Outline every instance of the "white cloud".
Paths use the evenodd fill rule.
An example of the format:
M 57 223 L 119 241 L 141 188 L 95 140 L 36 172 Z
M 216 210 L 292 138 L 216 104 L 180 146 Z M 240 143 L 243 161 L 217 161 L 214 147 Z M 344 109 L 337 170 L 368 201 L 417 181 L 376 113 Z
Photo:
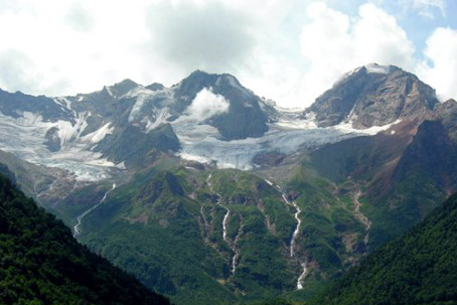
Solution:
M 229 107 L 229 103 L 223 96 L 215 94 L 210 90 L 212 89 L 203 88 L 196 96 L 189 107 L 186 109 L 186 113 L 189 119 L 194 120 L 198 122 L 202 122 L 216 115 L 224 113 L 228 111 Z
M 414 57 L 414 47 L 404 31 L 397 23 L 395 19 L 373 4 L 362 5 L 359 9 L 358 16 L 354 18 L 333 10 L 323 3 L 318 2 L 310 6 L 307 12 L 311 22 L 303 28 L 301 36 L 303 58 L 309 66 L 309 72 L 304 76 L 300 95 L 303 99 L 302 103 L 310 105 L 318 95 L 328 88 L 344 73 L 359 66 L 373 62 L 381 64 L 392 64 L 407 69 L 411 69 L 415 66 Z
M 0 88 L 13 91 L 18 90 L 33 94 L 59 95 L 93 91 L 126 78 L 145 84 L 159 82 L 169 85 L 178 82 L 197 68 L 212 73 L 229 73 L 234 75 L 247 87 L 259 95 L 271 98 L 283 106 L 307 106 L 345 72 L 366 63 L 394 64 L 411 71 L 416 67 L 414 46 L 393 16 L 380 9 L 390 7 L 385 0 L 349 0 L 344 2 L 333 0 L 140 0 L 131 1 L 125 0 L 110 1 L 106 0 L 49 0 L 45 1 L 25 0 L 5 0 L 0 2 L 0 69 Z M 400 0 L 401 5 L 414 13 L 431 11 L 437 18 L 446 13 L 446 3 L 442 0 Z
M 20 0 L 16 6 L 10 5 L 0 10 L 0 35 L 2 39 L 1 51 L 12 49 L 21 54 L 33 63 L 33 71 L 25 70 L 29 78 L 34 78 L 38 85 L 24 86 L 23 91 L 34 94 L 71 94 L 99 89 L 106 84 L 110 84 L 125 78 L 140 79 L 143 68 L 141 59 L 138 55 L 138 45 L 147 40 L 147 33 L 143 23 L 141 7 L 128 5 L 125 0 L 113 2 L 104 1 L 59 1 L 55 0 L 43 1 Z M 0 86 L 10 90 L 12 86 L 0 78 Z
M 425 82 L 429 84 L 437 90 L 437 94 L 443 101 L 452 98 L 457 99 L 457 31 L 447 28 L 437 28 L 427 41 L 427 46 L 424 53 L 430 63 L 423 61 L 416 70 L 418 74 Z
M 433 19 L 435 18 L 435 12 L 438 11 L 443 15 L 441 16 L 445 16 L 445 14 L 446 4 L 444 0 L 409 0 L 414 9 L 416 9 L 419 13 L 421 15 L 428 18 Z
M 197 69 L 216 71 L 221 72 L 225 71 L 234 64 L 240 64 L 251 50 L 256 41 L 254 37 L 249 33 L 250 20 L 245 14 L 229 9 L 219 2 L 203 3 L 197 5 L 187 2 L 180 3 L 174 5 L 168 2 L 163 2 L 157 5 L 151 6 L 147 15 L 147 26 L 151 33 L 152 51 L 181 70 L 191 71 Z

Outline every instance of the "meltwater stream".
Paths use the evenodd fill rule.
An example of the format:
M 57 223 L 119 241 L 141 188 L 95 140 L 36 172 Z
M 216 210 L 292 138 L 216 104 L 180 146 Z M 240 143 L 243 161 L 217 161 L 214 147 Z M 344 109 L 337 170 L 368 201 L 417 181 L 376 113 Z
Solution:
M 285 203 L 295 208 L 296 212 L 293 217 L 297 220 L 297 225 L 292 235 L 290 243 L 290 256 L 295 257 L 296 255 L 295 250 L 295 246 L 296 240 L 300 231 L 301 221 L 299 217 L 301 210 L 299 206 L 297 205 L 295 201 L 290 202 L 287 198 L 285 193 L 279 186 L 275 185 L 269 180 L 265 179 L 268 184 L 276 189 L 282 193 L 282 197 Z M 303 271 L 299 277 L 297 281 L 297 290 L 303 289 L 303 285 L 302 283 L 307 273 L 307 269 L 306 262 L 301 262 L 300 264 L 303 269 Z
M 217 203 L 218 205 L 226 210 L 226 213 L 223 219 L 222 225 L 223 233 L 223 239 L 227 244 L 234 254 L 232 258 L 231 267 L 231 273 L 234 274 L 236 270 L 236 266 L 237 260 L 239 256 L 239 252 L 236 247 L 236 244 L 238 240 L 239 236 L 239 233 L 233 242 L 231 243 L 228 238 L 227 233 L 227 225 L 230 214 L 230 209 L 224 205 L 222 203 L 222 197 L 219 193 L 215 191 L 212 184 L 209 179 L 213 178 L 211 172 L 206 180 L 207 185 L 210 189 L 210 191 L 218 197 Z
M 77 218 L 77 223 L 73 228 L 73 237 L 77 237 L 82 231 L 81 231 L 80 227 L 85 216 L 86 216 L 94 210 L 103 203 L 106 199 L 109 193 L 115 189 L 116 188 L 116 184 L 114 182 L 113 185 L 111 189 L 107 191 L 99 202 L 99 203 L 95 205 L 89 209 L 85 211 L 79 216 Z
M 296 228 L 293 233 L 292 236 L 290 244 L 290 255 L 291 257 L 295 257 L 295 245 L 296 239 L 300 231 L 301 221 L 302 220 L 298 217 L 301 212 L 301 208 L 297 205 L 295 201 L 290 202 L 287 198 L 284 192 L 283 191 L 282 196 L 282 197 L 287 204 L 292 205 L 296 210 L 296 214 L 295 212 L 294 216 L 297 222 L 297 224 Z M 303 270 L 297 281 L 297 289 L 299 290 L 303 289 L 303 285 L 302 282 L 306 276 L 307 270 L 306 262 L 301 262 L 300 265 L 302 266 Z

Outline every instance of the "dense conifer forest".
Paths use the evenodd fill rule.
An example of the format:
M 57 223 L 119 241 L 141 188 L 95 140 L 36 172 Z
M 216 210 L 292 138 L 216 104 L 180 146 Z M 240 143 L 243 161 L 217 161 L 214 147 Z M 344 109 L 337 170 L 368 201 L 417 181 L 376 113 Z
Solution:
M 56 305 L 61 304 L 90 305 L 135 305 L 139 304 L 150 305 L 165 305 L 170 303 L 167 299 L 149 290 L 141 284 L 132 276 L 127 274 L 81 245 L 72 237 L 70 229 L 53 216 L 37 206 L 33 200 L 25 197 L 8 179 L 0 174 L 0 304 Z

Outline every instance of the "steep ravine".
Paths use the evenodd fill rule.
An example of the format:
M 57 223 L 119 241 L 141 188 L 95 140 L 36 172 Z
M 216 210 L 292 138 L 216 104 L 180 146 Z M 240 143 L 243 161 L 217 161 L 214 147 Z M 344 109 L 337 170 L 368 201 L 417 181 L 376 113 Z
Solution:
M 295 201 L 290 201 L 288 200 L 285 192 L 278 186 L 273 183 L 267 179 L 265 179 L 266 182 L 280 192 L 285 203 L 289 205 L 294 207 L 296 211 L 293 217 L 296 219 L 297 223 L 296 227 L 292 235 L 290 242 L 290 257 L 295 258 L 296 256 L 295 248 L 296 240 L 300 232 L 301 222 L 302 222 L 299 216 L 301 212 L 300 208 Z M 303 289 L 303 285 L 302 283 L 306 276 L 308 270 L 306 260 L 299 263 L 303 269 L 303 271 L 297 280 L 297 290 Z
M 212 183 L 211 184 L 212 172 L 207 177 L 206 182 L 210 190 L 213 194 L 217 196 L 217 204 L 224 209 L 225 209 L 226 213 L 224 216 L 222 224 L 223 234 L 223 239 L 227 244 L 232 251 L 233 255 L 231 261 L 231 275 L 235 274 L 236 269 L 237 265 L 237 260 L 240 254 L 238 249 L 236 247 L 239 237 L 242 231 L 242 226 L 238 231 L 236 238 L 231 242 L 227 235 L 227 225 L 231 212 L 229 208 L 225 206 L 222 202 L 222 198 L 221 194 L 214 190 Z
M 83 219 L 90 213 L 101 205 L 106 199 L 109 193 L 115 189 L 116 188 L 116 184 L 114 182 L 113 185 L 111 189 L 107 191 L 99 202 L 100 203 L 98 203 L 89 209 L 85 211 L 79 216 L 76 219 L 77 223 L 76 224 L 73 228 L 73 237 L 77 238 L 76 237 L 82 232 L 80 228 Z
M 362 194 L 361 190 L 357 190 L 355 194 L 354 195 L 354 205 L 355 203 L 354 214 L 355 218 L 357 219 L 364 224 L 365 228 L 364 244 L 366 248 L 367 244 L 368 245 L 370 229 L 372 224 L 370 220 L 360 211 L 362 204 L 359 200 Z

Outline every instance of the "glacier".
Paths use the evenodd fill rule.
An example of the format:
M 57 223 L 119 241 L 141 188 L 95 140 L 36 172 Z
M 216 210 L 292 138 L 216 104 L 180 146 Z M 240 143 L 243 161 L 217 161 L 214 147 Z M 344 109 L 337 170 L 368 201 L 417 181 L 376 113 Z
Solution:
M 350 121 L 333 127 L 325 128 L 318 128 L 312 115 L 306 119 L 300 119 L 299 115 L 302 111 L 298 110 L 294 111 L 279 109 L 281 114 L 278 121 L 269 124 L 269 130 L 263 137 L 228 141 L 221 140 L 220 135 L 217 129 L 208 125 L 199 125 L 183 117 L 177 120 L 171 124 L 183 148 L 177 155 L 181 158 L 210 164 L 214 163 L 220 168 L 234 168 L 242 170 L 250 170 L 256 167 L 251 160 L 257 155 L 270 152 L 276 152 L 290 155 L 302 150 L 307 150 L 319 147 L 323 145 L 359 136 L 374 135 L 389 128 L 398 122 L 384 126 L 378 126 L 362 130 L 353 128 Z

